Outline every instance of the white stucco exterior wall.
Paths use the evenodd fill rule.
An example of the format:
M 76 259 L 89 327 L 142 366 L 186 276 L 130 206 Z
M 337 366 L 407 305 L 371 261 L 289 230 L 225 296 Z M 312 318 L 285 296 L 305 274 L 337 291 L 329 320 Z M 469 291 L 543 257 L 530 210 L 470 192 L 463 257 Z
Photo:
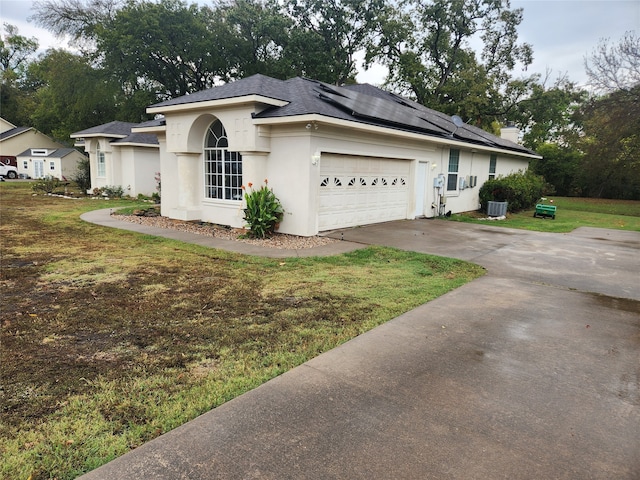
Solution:
M 209 199 L 204 197 L 204 141 L 208 127 L 219 118 L 227 133 L 230 151 L 241 152 L 243 160 L 243 184 L 260 188 L 266 178 L 283 205 L 285 213 L 279 232 L 307 236 L 318 234 L 320 171 L 323 155 L 348 155 L 406 162 L 409 166 L 409 190 L 405 218 L 411 219 L 417 216 L 434 217 L 440 210 L 432 205 L 438 203 L 439 193 L 446 195 L 445 211 L 459 212 L 475 210 L 479 207 L 478 189 L 488 179 L 490 154 L 497 152 L 496 176 L 528 168 L 528 158 L 487 148 L 395 130 L 317 117 L 312 121 L 307 117 L 255 122 L 251 114 L 260 111 L 264 105 L 236 104 L 209 109 L 181 106 L 181 110 L 164 112 L 166 123 L 166 137 L 159 133 L 162 183 L 162 215 L 183 220 L 199 220 L 243 228 L 243 202 Z M 455 191 L 437 191 L 432 184 L 438 174 L 448 175 L 449 148 L 460 149 L 458 178 L 466 180 L 477 176 L 476 186 L 462 189 L 458 183 Z M 318 152 L 320 161 L 313 165 L 312 158 Z
M 125 195 L 136 196 L 140 195 L 149 196 L 156 192 L 155 173 L 161 171 L 160 147 L 156 145 L 114 144 L 110 142 L 114 138 L 103 137 L 90 137 L 84 139 L 84 147 L 89 156 L 90 166 L 91 190 L 108 186 L 122 187 Z M 96 149 L 98 142 L 105 157 L 105 175 L 98 176 L 97 154 Z
M 130 146 L 122 145 L 114 148 L 119 154 L 119 167 L 121 174 L 122 187 L 125 189 L 125 193 L 134 197 L 141 195 L 149 197 L 156 192 L 156 187 L 155 174 L 160 171 L 159 147 L 155 146 Z

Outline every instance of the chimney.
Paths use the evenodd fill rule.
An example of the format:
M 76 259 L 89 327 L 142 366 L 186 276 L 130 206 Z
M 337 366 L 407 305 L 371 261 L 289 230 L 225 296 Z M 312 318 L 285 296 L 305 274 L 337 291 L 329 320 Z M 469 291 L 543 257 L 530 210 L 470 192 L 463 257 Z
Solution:
M 515 143 L 519 143 L 520 130 L 511 121 L 506 127 L 502 127 L 500 133 L 501 138 Z

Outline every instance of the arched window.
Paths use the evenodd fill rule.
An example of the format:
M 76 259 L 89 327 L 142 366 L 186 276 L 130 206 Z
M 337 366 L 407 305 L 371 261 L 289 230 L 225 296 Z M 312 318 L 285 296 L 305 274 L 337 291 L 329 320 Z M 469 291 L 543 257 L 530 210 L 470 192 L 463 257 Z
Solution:
M 228 200 L 242 200 L 242 156 L 237 152 L 228 151 L 228 141 L 225 129 L 220 121 L 216 120 L 209 127 L 205 138 L 204 151 L 204 170 L 205 198 Z

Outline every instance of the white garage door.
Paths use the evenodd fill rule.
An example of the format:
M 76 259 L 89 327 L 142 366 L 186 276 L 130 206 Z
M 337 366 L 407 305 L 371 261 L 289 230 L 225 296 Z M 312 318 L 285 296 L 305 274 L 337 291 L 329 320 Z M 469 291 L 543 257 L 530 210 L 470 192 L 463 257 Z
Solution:
M 410 161 L 348 155 L 322 154 L 320 169 L 319 224 L 320 231 L 382 222 L 406 218 L 409 199 L 409 185 Z

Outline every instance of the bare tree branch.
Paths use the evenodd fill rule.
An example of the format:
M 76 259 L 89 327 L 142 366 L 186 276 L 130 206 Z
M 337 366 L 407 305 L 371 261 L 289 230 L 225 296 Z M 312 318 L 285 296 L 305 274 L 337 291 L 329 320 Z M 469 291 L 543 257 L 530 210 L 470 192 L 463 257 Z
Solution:
M 611 45 L 610 39 L 603 39 L 588 58 L 585 58 L 585 67 L 591 86 L 604 93 L 611 93 L 618 90 L 631 94 L 636 86 L 640 85 L 640 37 L 636 36 L 634 32 L 626 32 L 618 44 Z

